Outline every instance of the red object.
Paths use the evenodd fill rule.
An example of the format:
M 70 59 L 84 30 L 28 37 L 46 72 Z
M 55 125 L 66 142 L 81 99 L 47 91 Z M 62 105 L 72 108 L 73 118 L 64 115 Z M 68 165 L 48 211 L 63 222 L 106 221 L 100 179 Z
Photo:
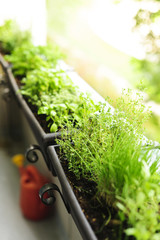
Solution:
M 33 220 L 40 220 L 48 216 L 50 208 L 42 203 L 39 197 L 39 191 L 41 187 L 45 184 L 49 182 L 48 179 L 41 175 L 35 167 L 29 164 L 26 168 L 22 167 L 18 170 L 20 170 L 21 177 L 20 184 L 20 204 L 23 215 L 27 218 Z

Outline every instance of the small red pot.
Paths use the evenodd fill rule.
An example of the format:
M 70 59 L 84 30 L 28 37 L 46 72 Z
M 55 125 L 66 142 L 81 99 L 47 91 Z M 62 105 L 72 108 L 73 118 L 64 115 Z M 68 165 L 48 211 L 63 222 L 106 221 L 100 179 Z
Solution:
M 22 167 L 20 169 L 21 178 L 20 183 L 20 204 L 23 215 L 27 218 L 33 220 L 40 220 L 48 216 L 50 209 L 51 208 L 47 206 L 42 203 L 39 197 L 39 191 L 41 187 L 45 184 L 49 182 L 48 179 L 41 175 L 35 167 L 29 164 L 26 168 Z

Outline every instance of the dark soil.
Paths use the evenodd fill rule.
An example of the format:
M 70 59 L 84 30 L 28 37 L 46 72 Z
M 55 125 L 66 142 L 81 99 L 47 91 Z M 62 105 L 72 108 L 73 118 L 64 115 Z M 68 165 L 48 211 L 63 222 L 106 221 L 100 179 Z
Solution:
M 39 115 L 37 113 L 37 107 L 32 105 L 32 104 L 27 101 L 27 99 L 25 99 L 28 105 L 34 114 L 34 115 L 36 118 L 38 122 L 39 122 L 45 133 L 50 133 L 50 131 L 48 127 L 48 123 L 46 121 L 46 115 L 41 115 L 43 114 Z
M 27 97 L 23 96 L 23 97 L 25 100 L 27 104 L 33 113 L 38 122 L 39 122 L 45 133 L 50 133 L 50 131 L 48 127 L 48 123 L 46 121 L 46 115 L 40 114 L 42 115 L 38 115 L 37 112 L 38 111 L 37 106 L 33 105 L 28 101 Z M 21 83 L 21 78 L 23 77 L 16 77 L 16 79 L 15 79 L 18 86 L 20 88 L 22 84 Z

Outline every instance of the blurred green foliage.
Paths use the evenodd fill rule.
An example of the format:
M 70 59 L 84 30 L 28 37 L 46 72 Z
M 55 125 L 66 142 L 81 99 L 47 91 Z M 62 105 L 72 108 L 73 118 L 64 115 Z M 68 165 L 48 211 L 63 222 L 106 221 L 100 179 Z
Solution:
M 139 79 L 143 80 L 145 88 L 147 89 L 147 92 L 151 99 L 157 102 L 160 102 L 160 47 L 160 36 L 159 32 L 158 27 L 160 23 L 160 7 L 159 0 L 148 0 L 150 1 L 138 0 L 146 4 L 140 5 L 141 7 L 137 12 L 134 19 L 135 19 L 135 25 L 133 29 L 134 30 L 138 32 L 141 36 L 142 38 L 142 42 L 145 49 L 145 56 L 143 60 L 133 59 L 131 61 L 133 65 L 136 69 L 139 74 Z M 151 8 L 148 4 L 150 4 Z
M 26 43 L 31 42 L 31 35 L 29 31 L 21 31 L 20 28 L 16 22 L 17 21 L 10 20 L 6 20 L 4 24 L 5 25 L 0 26 L 0 51 L 6 54 L 10 54 L 16 46 L 18 46 L 23 43 Z

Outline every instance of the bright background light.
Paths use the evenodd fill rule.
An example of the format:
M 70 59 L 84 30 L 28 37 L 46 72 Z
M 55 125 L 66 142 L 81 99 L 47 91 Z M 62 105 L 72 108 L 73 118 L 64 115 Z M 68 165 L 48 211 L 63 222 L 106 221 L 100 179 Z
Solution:
M 120 3 L 116 4 L 113 3 L 113 0 L 95 0 L 90 11 L 86 16 L 87 21 L 93 32 L 97 35 L 103 40 L 114 47 L 127 54 L 134 57 L 139 58 L 143 58 L 145 53 L 143 48 L 140 42 L 140 36 L 132 31 L 132 28 L 134 24 L 133 16 L 134 17 L 139 7 L 139 3 L 131 0 L 125 0 Z
M 46 42 L 46 34 L 47 36 L 46 29 L 46 1 L 44 0 L 0 0 L 0 24 L 3 24 L 4 20 L 9 19 L 15 19 L 18 23 L 23 31 L 25 29 L 30 29 L 31 33 L 32 33 L 33 41 L 35 45 L 44 45 Z

